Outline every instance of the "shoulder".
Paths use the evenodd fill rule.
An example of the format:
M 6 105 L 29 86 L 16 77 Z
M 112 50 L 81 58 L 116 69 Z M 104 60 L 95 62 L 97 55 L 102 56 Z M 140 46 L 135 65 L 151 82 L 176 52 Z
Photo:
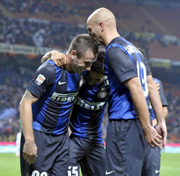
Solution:
M 49 74 L 49 76 L 54 75 L 58 72 L 60 72 L 62 69 L 60 67 L 56 66 L 52 60 L 49 60 L 47 61 L 38 67 L 37 72 L 42 72 L 46 75 L 48 76 Z

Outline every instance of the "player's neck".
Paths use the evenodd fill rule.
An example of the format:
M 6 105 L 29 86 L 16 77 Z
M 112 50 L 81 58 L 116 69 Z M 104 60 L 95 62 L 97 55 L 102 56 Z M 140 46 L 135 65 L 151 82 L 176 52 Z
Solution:
M 71 55 L 68 53 L 64 54 L 66 55 L 66 62 L 65 67 L 68 72 L 72 72 L 71 64 L 72 62 Z
M 105 35 L 108 37 L 105 38 L 105 42 L 104 42 L 106 46 L 114 39 L 121 36 L 120 35 L 117 31 L 114 32 L 110 34 L 112 35 Z

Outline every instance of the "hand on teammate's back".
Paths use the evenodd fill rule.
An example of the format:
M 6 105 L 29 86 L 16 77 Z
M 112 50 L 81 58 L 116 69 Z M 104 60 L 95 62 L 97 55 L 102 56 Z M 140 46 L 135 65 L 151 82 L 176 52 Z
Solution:
M 62 67 L 63 70 L 65 63 L 66 65 L 66 55 L 55 50 L 52 51 L 47 53 L 42 57 L 41 62 L 42 63 L 43 63 L 49 59 L 53 60 L 53 61 L 57 66 Z

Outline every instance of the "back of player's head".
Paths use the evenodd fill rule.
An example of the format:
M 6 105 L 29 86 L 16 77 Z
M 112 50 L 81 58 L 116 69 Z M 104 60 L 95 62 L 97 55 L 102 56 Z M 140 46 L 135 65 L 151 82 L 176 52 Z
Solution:
M 98 52 L 98 46 L 96 42 L 92 37 L 87 34 L 81 34 L 77 36 L 72 40 L 72 41 L 68 50 L 68 52 L 71 52 L 72 50 L 76 50 L 77 58 L 82 58 L 80 57 L 84 56 L 85 52 L 88 50 L 94 51 L 93 52 L 95 56 L 96 56 Z
M 145 50 L 141 48 L 138 48 L 138 50 L 142 53 L 144 57 L 146 57 Z
M 105 51 L 105 47 L 101 46 L 99 46 L 98 51 L 97 60 L 92 64 L 91 69 L 93 71 L 99 73 L 103 73 L 104 71 L 104 59 Z
M 116 20 L 115 16 L 109 9 L 102 7 L 103 8 L 99 8 L 94 11 L 88 18 L 87 21 L 87 25 L 91 23 L 92 24 L 97 24 L 97 25 L 101 22 L 106 23 L 106 27 L 107 26 L 111 29 L 115 27 L 116 27 Z

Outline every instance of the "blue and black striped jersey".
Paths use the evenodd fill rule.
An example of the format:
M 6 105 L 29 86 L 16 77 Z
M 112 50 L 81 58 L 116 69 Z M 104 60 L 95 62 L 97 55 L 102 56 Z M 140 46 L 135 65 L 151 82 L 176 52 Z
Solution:
M 108 100 L 109 94 L 109 87 L 108 83 L 107 76 L 105 76 L 103 81 L 93 86 L 88 86 L 87 84 L 83 84 L 77 97 L 76 96 L 75 102 L 70 121 L 71 121 L 70 126 L 72 131 L 72 135 L 88 140 L 94 141 L 97 143 L 103 143 L 102 136 L 102 132 L 101 128 L 103 117 L 105 106 Z
M 148 97 L 149 97 L 147 81 L 147 75 L 151 75 L 151 71 L 149 66 L 143 55 L 133 44 L 126 40 L 122 37 L 117 37 L 110 42 L 106 49 L 105 58 L 105 73 L 108 77 L 110 89 L 111 98 L 110 99 L 110 104 L 108 112 L 109 112 L 110 119 L 134 119 L 138 117 L 138 115 L 136 111 L 135 110 L 129 89 L 123 84 L 126 81 L 134 77 L 138 77 L 143 89 L 144 95 L 147 101 L 147 106 L 149 103 Z
M 45 133 L 57 135 L 62 134 L 67 131 L 68 125 L 69 120 L 68 119 L 70 112 L 72 108 L 75 97 L 78 93 L 79 89 L 79 84 L 81 77 L 79 74 L 75 73 L 72 74 L 67 71 L 62 69 L 58 67 L 50 60 L 48 60 L 38 68 L 35 76 L 30 83 L 28 89 L 32 94 L 38 98 L 38 101 L 32 105 L 33 115 L 33 129 L 44 132 Z
M 168 106 L 167 100 L 165 95 L 164 92 L 161 81 L 159 79 L 155 78 L 152 79 L 155 81 L 157 81 L 155 82 L 160 84 L 159 92 L 162 104 L 162 106 Z M 155 115 L 154 111 L 152 107 L 150 107 L 151 116 L 152 120 L 156 118 Z

